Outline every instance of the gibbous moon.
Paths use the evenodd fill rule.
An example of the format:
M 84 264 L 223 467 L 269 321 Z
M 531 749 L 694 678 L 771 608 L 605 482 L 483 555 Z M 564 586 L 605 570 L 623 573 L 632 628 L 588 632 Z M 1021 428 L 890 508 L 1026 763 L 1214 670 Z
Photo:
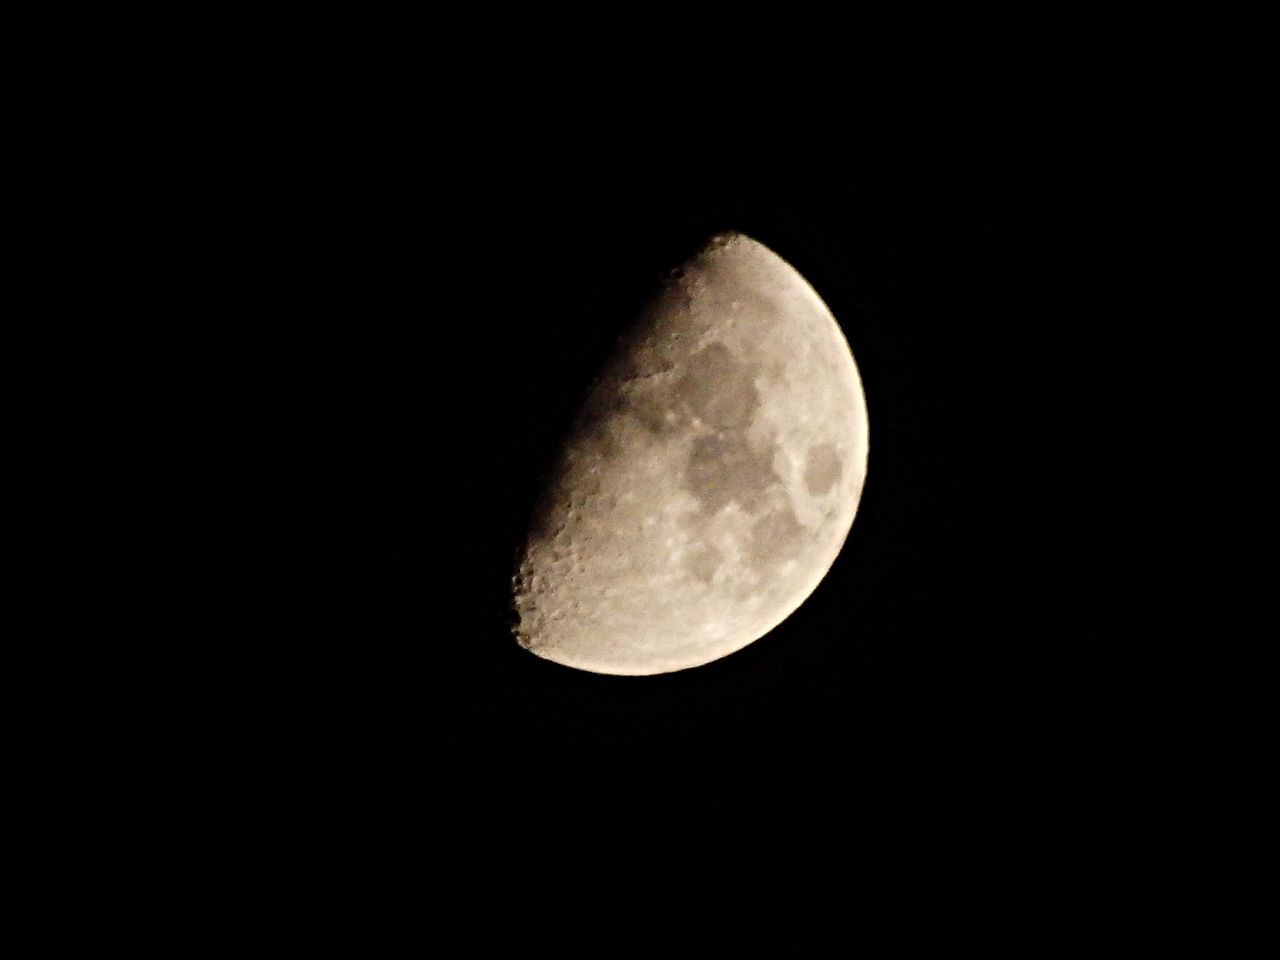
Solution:
M 741 234 L 718 235 L 673 276 L 622 340 L 588 395 L 542 496 L 514 578 L 515 636 L 531 653 L 570 667 L 604 674 L 649 675 L 696 667 L 735 652 L 776 627 L 807 598 L 830 569 L 851 528 L 867 472 L 868 422 L 862 385 L 848 343 L 824 302 L 796 270 L 765 246 Z

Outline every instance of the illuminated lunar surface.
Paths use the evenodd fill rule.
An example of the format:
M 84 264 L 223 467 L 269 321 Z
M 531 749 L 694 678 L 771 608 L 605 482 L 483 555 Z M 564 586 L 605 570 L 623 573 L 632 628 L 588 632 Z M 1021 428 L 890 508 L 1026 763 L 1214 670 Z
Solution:
M 574 668 L 606 674 L 645 675 L 675 671 L 707 663 L 742 648 L 777 626 L 808 597 L 831 567 L 851 528 L 866 474 L 868 423 L 862 386 L 848 343 L 825 304 L 797 271 L 766 247 L 740 233 L 716 236 L 675 275 L 642 313 L 596 381 L 562 449 L 524 546 L 514 584 L 517 641 L 536 655 Z

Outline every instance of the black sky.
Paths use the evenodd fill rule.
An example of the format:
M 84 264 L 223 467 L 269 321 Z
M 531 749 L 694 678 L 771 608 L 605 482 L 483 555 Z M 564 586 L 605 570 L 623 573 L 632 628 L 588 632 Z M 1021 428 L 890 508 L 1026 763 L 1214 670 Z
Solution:
M 702 912 L 739 930 L 848 928 L 876 904 L 901 910 L 909 938 L 922 924 L 1078 899 L 1086 916 L 1172 911 L 1246 854 L 1243 680 L 1255 658 L 1241 602 L 1263 584 L 1247 557 L 1257 519 L 1242 503 L 1261 466 L 1240 414 L 1261 402 L 1259 360 L 1242 323 L 1240 226 L 1251 217 L 1252 117 L 1244 88 L 1220 73 L 1228 53 L 1138 39 L 1072 46 L 1034 31 L 1010 43 L 881 44 L 874 31 L 830 29 L 657 43 L 611 27 L 589 44 L 533 26 L 507 39 L 424 29 L 421 47 L 309 36 L 226 48 L 187 40 L 148 58 L 54 59 L 31 81 L 35 279 L 19 471 L 33 482 L 24 573 L 41 598 L 40 627 L 13 654 L 28 758 L 44 770 L 55 825 L 22 831 L 46 850 L 39 890 L 132 891 L 161 915 L 189 916 L 232 902 L 245 915 L 377 912 L 410 931 L 503 916 L 520 932 L 577 903 L 593 917 L 651 928 Z M 521 653 L 505 626 L 511 559 L 541 471 L 594 368 L 662 272 L 717 229 L 746 231 L 792 262 L 827 300 L 855 351 L 868 395 L 872 445 L 866 494 L 844 553 L 810 601 L 774 633 L 723 661 L 678 675 L 631 680 L 574 673 Z

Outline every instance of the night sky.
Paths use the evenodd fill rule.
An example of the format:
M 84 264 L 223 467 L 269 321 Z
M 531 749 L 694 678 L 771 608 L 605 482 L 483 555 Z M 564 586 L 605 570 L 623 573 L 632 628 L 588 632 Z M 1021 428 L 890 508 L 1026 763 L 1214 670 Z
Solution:
M 348 917 L 423 942 L 461 926 L 475 938 L 627 929 L 661 936 L 689 917 L 740 934 L 857 938 L 867 916 L 892 916 L 905 941 L 961 923 L 995 931 L 1009 914 L 1071 901 L 1078 917 L 1162 919 L 1236 878 L 1250 845 L 1244 801 L 1257 775 L 1244 747 L 1258 634 L 1243 611 L 1264 570 L 1246 561 L 1258 524 L 1245 500 L 1262 464 L 1241 413 L 1261 403 L 1261 358 L 1245 329 L 1237 240 L 1257 119 L 1219 68 L 1229 51 L 1163 46 L 1151 37 L 1072 46 L 1035 30 L 1010 45 L 945 39 L 885 46 L 875 30 L 816 26 L 660 40 L 631 34 L 624 21 L 582 42 L 546 25 L 465 34 L 423 27 L 412 40 L 303 31 L 231 48 L 185 38 L 145 57 L 54 55 L 29 83 L 33 273 L 41 294 L 27 316 L 17 470 L 32 492 L 22 502 L 20 592 L 39 600 L 38 625 L 10 647 L 20 746 L 39 813 L 15 838 L 36 845 L 29 887 L 58 901 L 124 890 L 152 916 L 298 924 Z M 865 496 L 842 555 L 810 600 L 778 629 L 728 659 L 675 675 L 627 679 L 577 673 L 527 655 L 510 639 L 508 597 L 515 548 L 557 440 L 608 349 L 661 278 L 715 230 L 747 232 L 789 260 L 824 297 L 852 346 L 868 396 L 871 448 Z

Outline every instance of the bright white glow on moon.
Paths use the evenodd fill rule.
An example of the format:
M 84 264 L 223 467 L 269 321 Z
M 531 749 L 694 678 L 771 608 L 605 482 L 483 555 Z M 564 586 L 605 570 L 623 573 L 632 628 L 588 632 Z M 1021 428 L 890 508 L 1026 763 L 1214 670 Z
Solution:
M 517 641 L 536 655 L 571 667 L 606 674 L 649 675 L 696 667 L 730 654 L 772 630 L 805 601 L 829 570 L 849 533 L 863 488 L 868 452 L 868 424 L 863 389 L 848 343 L 824 302 L 796 270 L 760 243 L 740 234 L 718 235 L 683 267 L 644 311 L 595 383 L 561 452 L 522 554 L 514 585 Z

